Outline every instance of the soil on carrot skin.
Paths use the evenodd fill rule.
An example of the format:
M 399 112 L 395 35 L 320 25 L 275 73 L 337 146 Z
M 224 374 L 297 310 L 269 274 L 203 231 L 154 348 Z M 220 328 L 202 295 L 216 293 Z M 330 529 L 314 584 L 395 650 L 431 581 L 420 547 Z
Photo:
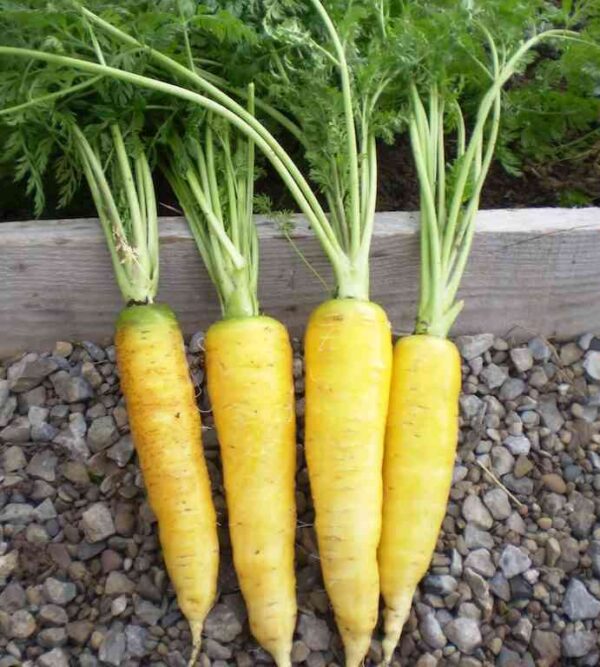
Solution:
M 518 177 L 510 175 L 498 164 L 493 165 L 485 186 L 482 198 L 482 208 L 514 208 L 571 205 L 577 203 L 600 204 L 600 164 L 584 162 L 559 164 L 544 167 L 536 166 L 525 166 L 523 175 Z M 418 210 L 418 185 L 406 138 L 402 137 L 393 145 L 380 144 L 378 154 L 379 182 L 377 204 L 378 211 L 407 210 Z M 24 185 L 11 183 L 9 173 L 0 170 L 0 222 L 34 219 L 31 200 L 26 194 Z M 83 188 L 66 209 L 57 208 L 57 194 L 53 184 L 48 183 L 47 206 L 42 218 L 50 219 L 61 218 L 95 217 L 95 210 L 91 199 Z M 257 184 L 257 192 L 266 194 L 271 198 L 275 210 L 296 210 L 295 206 L 279 177 L 267 168 Z M 180 211 L 177 202 L 164 178 L 157 173 L 157 188 L 161 215 L 172 215 Z M 287 147 L 295 158 L 302 166 L 302 159 L 294 147 Z M 579 196 L 584 199 L 572 199 Z

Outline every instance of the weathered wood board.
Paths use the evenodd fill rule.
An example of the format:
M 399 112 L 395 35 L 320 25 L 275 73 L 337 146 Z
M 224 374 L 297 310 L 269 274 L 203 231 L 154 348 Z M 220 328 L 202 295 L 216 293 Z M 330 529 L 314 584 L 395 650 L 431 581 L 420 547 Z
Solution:
M 535 333 L 564 339 L 588 331 L 600 332 L 600 208 L 578 209 L 534 209 L 482 211 L 479 215 L 473 249 L 461 291 L 466 304 L 453 333 L 491 332 L 523 339 Z M 48 349 L 57 339 L 106 341 L 111 335 L 114 321 L 121 304 L 104 240 L 95 220 L 74 220 L 5 223 L 0 226 L 0 358 L 23 351 Z M 379 213 L 372 251 L 372 298 L 386 308 L 396 332 L 410 331 L 414 320 L 418 285 L 418 254 L 417 215 L 412 213 Z M 218 302 L 184 222 L 176 218 L 161 219 L 161 299 L 171 304 L 177 313 L 187 334 L 207 326 L 219 316 Z M 282 319 L 296 335 L 301 333 L 310 310 L 327 295 L 324 288 L 288 243 L 269 222 L 260 221 L 261 251 L 260 297 L 264 311 Z M 298 222 L 294 239 L 310 263 L 331 284 L 331 277 L 325 258 L 302 221 Z

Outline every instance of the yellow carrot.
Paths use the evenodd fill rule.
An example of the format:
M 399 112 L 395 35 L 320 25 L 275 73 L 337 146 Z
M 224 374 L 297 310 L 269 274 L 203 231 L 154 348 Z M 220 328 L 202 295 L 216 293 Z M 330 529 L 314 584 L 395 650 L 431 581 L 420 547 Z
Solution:
M 380 538 L 382 491 L 381 475 L 384 433 L 390 381 L 392 351 L 390 325 L 382 308 L 370 302 L 348 299 L 326 301 L 314 311 L 309 321 L 305 339 L 306 401 L 305 447 L 316 516 L 315 523 L 324 582 L 334 610 L 338 627 L 343 639 L 348 667 L 358 667 L 367 652 L 378 615 L 379 581 L 377 567 L 377 546 Z
M 220 321 L 208 330 L 205 344 L 208 388 L 221 449 L 234 564 L 248 611 L 251 631 L 263 647 L 271 653 L 279 667 L 289 666 L 296 615 L 294 563 L 294 544 L 296 524 L 294 482 L 296 460 L 295 413 L 291 346 L 285 326 L 268 317 L 255 316 Z
M 458 401 L 461 383 L 461 363 L 457 347 L 446 338 L 463 305 L 457 294 L 473 239 L 476 215 L 482 190 L 493 156 L 500 123 L 502 87 L 512 75 L 526 52 L 548 33 L 540 33 L 500 58 L 492 33 L 485 29 L 481 37 L 491 58 L 489 87 L 482 94 L 471 134 L 468 139 L 459 100 L 438 86 L 435 77 L 421 89 L 414 82 L 410 87 L 409 127 L 412 150 L 420 187 L 421 274 L 419 307 L 415 334 L 397 342 L 394 353 L 394 366 L 385 446 L 383 522 L 379 558 L 382 594 L 385 602 L 384 663 L 389 664 L 409 612 L 415 588 L 429 566 L 445 511 L 450 487 L 458 433 Z M 462 137 L 454 160 L 449 160 L 444 133 L 449 124 L 448 114 L 459 119 L 459 133 Z
M 69 125 L 69 139 L 76 150 L 96 208 L 109 250 L 116 279 L 125 302 L 131 304 L 122 311 L 117 321 L 115 343 L 122 390 L 126 400 L 133 440 L 140 462 L 150 504 L 157 517 L 163 556 L 182 612 L 189 622 L 193 643 L 190 665 L 194 663 L 200 650 L 202 625 L 215 597 L 218 571 L 218 545 L 215 510 L 212 504 L 210 482 L 202 451 L 200 417 L 186 359 L 182 336 L 175 316 L 168 306 L 154 304 L 158 288 L 159 264 L 158 219 L 151 170 L 140 140 L 136 135 L 137 125 L 124 121 L 110 125 L 101 141 L 90 143 L 85 130 L 74 123 Z M 94 123 L 92 134 L 97 139 L 97 127 Z M 126 136 L 136 139 L 128 142 Z
M 138 455 L 150 504 L 158 520 L 160 540 L 167 569 L 176 592 L 180 608 L 190 625 L 194 648 L 193 662 L 200 648 L 202 626 L 215 597 L 218 568 L 218 545 L 215 510 L 212 503 L 210 482 L 202 450 L 200 417 L 188 368 L 181 334 L 174 313 L 165 305 L 128 306 L 117 321 L 116 350 L 122 390 L 126 399 L 133 441 Z
M 386 662 L 390 659 L 410 610 L 414 591 L 428 568 L 445 513 L 452 475 L 457 441 L 458 419 L 458 399 L 461 383 L 460 358 L 454 343 L 442 338 L 420 335 L 400 339 L 394 349 L 393 377 L 385 442 L 383 524 L 379 554 L 381 589 L 385 604 L 384 618 L 385 626 L 384 652 Z
M 252 144 L 209 116 L 196 137 L 186 136 L 185 142 L 175 135 L 171 138 L 167 176 L 182 206 L 221 302 L 223 319 L 210 327 L 205 340 L 208 389 L 220 445 L 234 563 L 248 612 L 250 628 L 263 647 L 270 652 L 279 667 L 289 667 L 296 616 L 294 549 L 296 523 L 294 482 L 296 455 L 294 385 L 291 347 L 286 328 L 276 320 L 259 315 L 257 291 L 258 265 L 258 241 L 253 218 L 254 149 Z M 249 110 L 253 111 L 253 94 L 249 89 Z M 228 184 L 220 190 L 216 183 Z

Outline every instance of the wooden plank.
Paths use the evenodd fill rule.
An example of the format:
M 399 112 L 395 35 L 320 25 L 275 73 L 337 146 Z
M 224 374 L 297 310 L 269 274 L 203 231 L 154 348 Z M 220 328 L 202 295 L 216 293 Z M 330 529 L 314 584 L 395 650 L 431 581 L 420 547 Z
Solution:
M 534 333 L 563 339 L 588 331 L 600 331 L 600 208 L 579 209 L 527 209 L 504 211 L 484 211 L 479 214 L 473 250 L 460 294 L 467 302 L 453 333 L 490 332 L 524 338 Z M 0 357 L 26 350 L 47 349 L 58 339 L 107 341 L 121 304 L 105 245 L 97 223 L 92 220 L 3 223 L 0 227 Z M 410 332 L 415 314 L 418 274 L 418 254 L 417 215 L 412 213 L 379 213 L 372 249 L 372 297 L 386 308 L 396 332 Z M 188 230 L 180 218 L 161 219 L 161 299 L 173 305 L 187 334 L 206 327 L 220 315 L 217 302 Z M 261 243 L 261 300 L 264 311 L 282 319 L 295 334 L 300 334 L 311 309 L 327 295 L 323 287 L 273 225 L 259 220 Z M 321 250 L 303 222 L 298 220 L 294 238 L 309 262 L 331 285 L 331 274 Z

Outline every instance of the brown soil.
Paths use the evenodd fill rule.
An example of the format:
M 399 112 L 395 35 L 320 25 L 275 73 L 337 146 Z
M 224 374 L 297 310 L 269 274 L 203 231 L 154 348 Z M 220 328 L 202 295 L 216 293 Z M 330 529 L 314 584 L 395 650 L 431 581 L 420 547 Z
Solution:
M 527 166 L 520 177 L 511 176 L 498 164 L 493 165 L 483 192 L 482 208 L 513 208 L 570 205 L 569 193 L 575 191 L 580 192 L 589 204 L 600 202 L 600 166 L 596 158 L 590 162 L 566 163 L 544 167 Z M 379 186 L 377 206 L 379 211 L 400 210 L 416 210 L 418 206 L 418 189 L 414 169 L 405 138 L 401 138 L 397 143 L 391 146 L 382 144 L 379 148 Z M 13 184 L 8 175 L 0 171 L 0 221 L 33 219 L 31 202 L 25 194 L 23 184 Z M 42 218 L 94 217 L 94 205 L 83 190 L 66 209 L 58 210 L 56 206 L 56 196 L 50 186 L 48 197 L 48 206 Z M 276 209 L 295 209 L 294 204 L 279 178 L 268 170 L 258 183 L 257 190 L 270 196 Z M 157 177 L 157 190 L 163 216 L 172 214 L 178 210 L 176 200 L 163 178 Z

